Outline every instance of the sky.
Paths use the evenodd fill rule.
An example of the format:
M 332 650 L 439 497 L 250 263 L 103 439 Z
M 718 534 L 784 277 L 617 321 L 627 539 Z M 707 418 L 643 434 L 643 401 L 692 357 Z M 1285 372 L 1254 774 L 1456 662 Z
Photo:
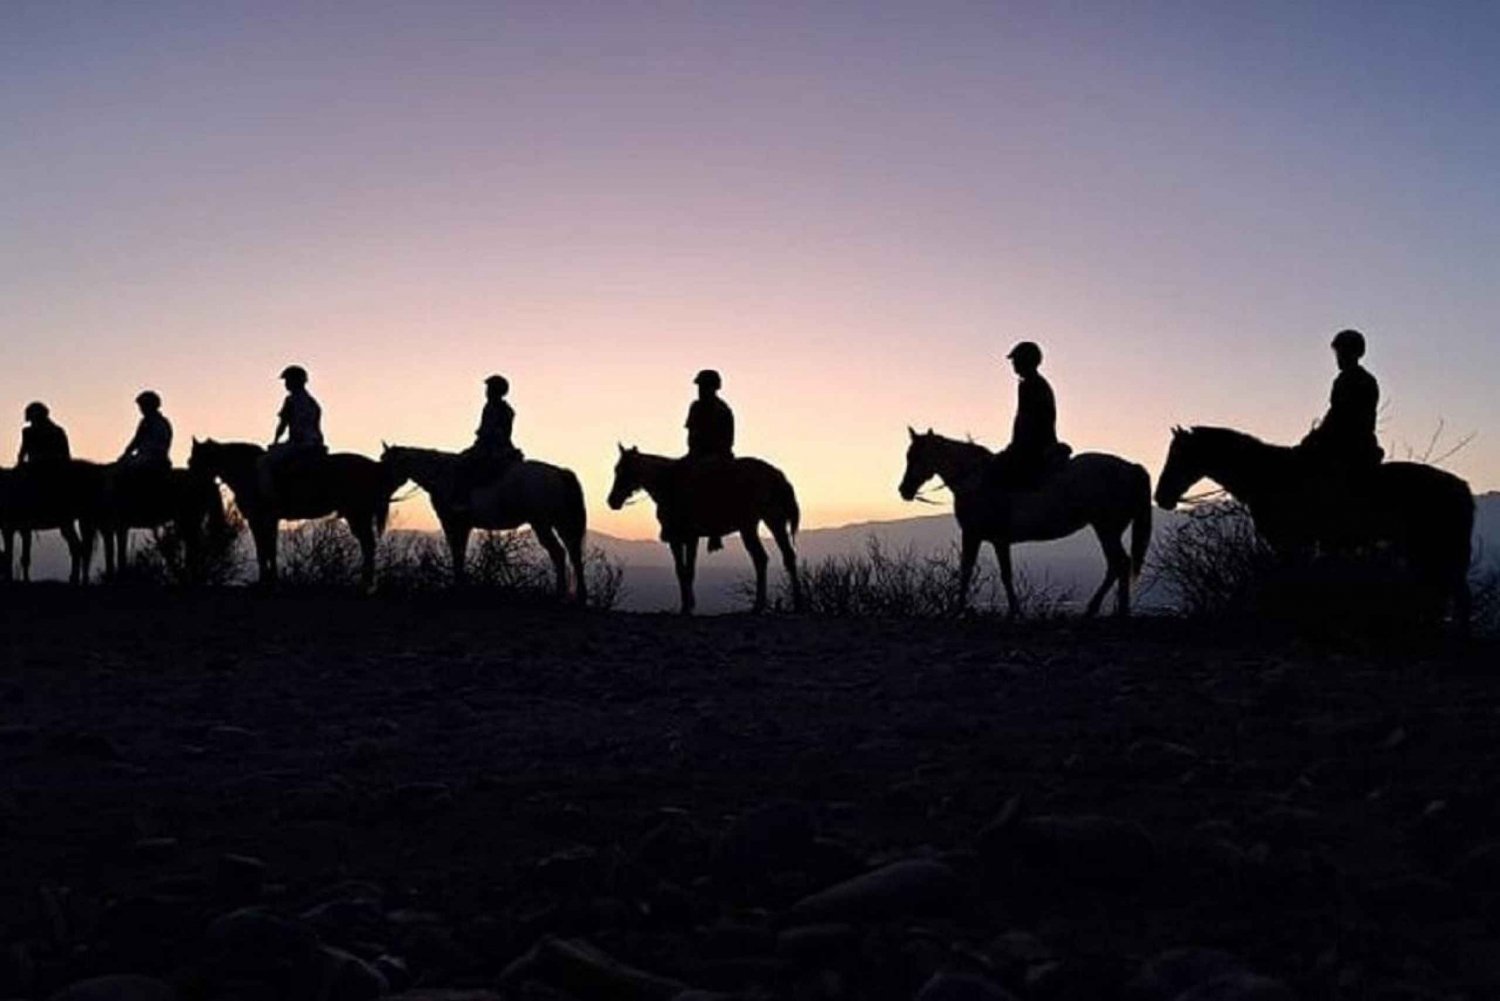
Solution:
M 160 391 L 184 460 L 190 436 L 269 440 L 286 363 L 306 365 L 332 447 L 377 454 L 382 441 L 462 449 L 471 439 L 491 371 L 510 377 L 519 446 L 580 473 L 595 529 L 637 538 L 654 534 L 649 505 L 606 510 L 616 441 L 676 454 L 697 369 L 719 368 L 739 425 L 738 450 L 779 464 L 798 487 L 807 526 L 927 514 L 897 498 L 908 424 L 1004 444 L 1016 394 L 1004 353 L 1020 338 L 1040 342 L 1059 402 L 1059 433 L 1077 449 L 1117 452 L 1158 471 L 1174 423 L 1225 424 L 1290 443 L 1323 411 L 1334 368 L 1328 340 L 1346 325 L 1365 331 L 1384 396 L 1381 438 L 1396 457 L 1475 437 L 1447 462 L 1479 492 L 1500 486 L 1500 6 L 1490 2 L 850 3 L 154 2 L 6 1 L 0 11 L 0 429 L 41 398 L 85 457 L 112 459 L 132 433 L 137 390 Z M 420 497 L 402 506 L 403 524 L 431 522 Z

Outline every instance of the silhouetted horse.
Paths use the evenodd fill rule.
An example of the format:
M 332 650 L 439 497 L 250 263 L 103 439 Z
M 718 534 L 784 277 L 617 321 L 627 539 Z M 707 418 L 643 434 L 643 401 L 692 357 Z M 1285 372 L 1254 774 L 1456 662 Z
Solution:
M 1468 483 L 1450 473 L 1422 463 L 1390 462 L 1374 466 L 1351 482 L 1348 478 L 1311 476 L 1306 457 L 1293 448 L 1268 444 L 1246 433 L 1225 428 L 1198 426 L 1189 429 L 1175 428 L 1156 492 L 1157 503 L 1170 510 L 1199 479 L 1212 479 L 1248 508 L 1260 533 L 1273 548 L 1284 554 L 1310 553 L 1315 548 L 1341 552 L 1382 543 L 1392 545 L 1430 595 L 1438 617 L 1451 599 L 1458 627 L 1467 628 L 1471 600 L 1467 582 L 1475 505 Z
M 89 518 L 99 497 L 106 466 L 75 459 L 55 467 L 41 468 L 30 465 L 0 471 L 0 534 L 3 538 L 3 570 L 5 579 L 12 577 L 15 535 L 19 532 L 21 539 L 20 566 L 22 580 L 30 580 L 32 532 L 57 529 L 66 541 L 70 556 L 70 582 L 76 584 L 88 583 L 88 554 L 92 548 L 92 524 Z
M 1152 512 L 1149 473 L 1139 465 L 1106 453 L 1083 453 L 1072 456 L 1033 489 L 1002 492 L 986 482 L 985 472 L 994 454 L 982 445 L 946 438 L 931 431 L 921 435 L 911 428 L 904 475 L 897 491 L 910 502 L 928 480 L 936 475 L 954 494 L 954 513 L 962 532 L 958 608 L 967 607 L 973 568 L 983 542 L 989 542 L 995 550 L 1011 616 L 1021 611 L 1014 590 L 1010 545 L 1017 542 L 1057 540 L 1089 526 L 1094 530 L 1106 558 L 1106 577 L 1087 604 L 1085 615 L 1096 614 L 1111 584 L 1118 584 L 1116 613 L 1128 615 L 1131 583 L 1141 570 L 1151 539 Z M 1128 526 L 1131 530 L 1131 548 L 1128 554 L 1119 538 Z
M 384 531 L 394 485 L 387 470 L 376 460 L 350 453 L 334 453 L 318 457 L 301 468 L 301 475 L 285 477 L 275 484 L 276 497 L 274 505 L 263 495 L 257 467 L 266 450 L 254 443 L 222 443 L 211 440 L 193 442 L 188 469 L 220 479 L 228 486 L 251 531 L 256 551 L 259 581 L 269 584 L 276 580 L 278 531 L 280 520 L 310 520 L 336 514 L 345 520 L 361 551 L 361 583 L 366 591 L 374 588 L 376 546 L 379 535 Z
M 767 602 L 767 577 L 768 554 L 758 535 L 758 526 L 763 521 L 775 540 L 792 587 L 794 607 L 801 609 L 802 597 L 796 555 L 791 541 L 799 528 L 800 512 L 792 485 L 776 467 L 756 458 L 738 458 L 725 462 L 722 469 L 702 476 L 685 476 L 680 460 L 621 446 L 608 505 L 618 511 L 635 492 L 643 490 L 655 501 L 662 538 L 671 550 L 681 593 L 681 611 L 688 615 L 696 608 L 693 587 L 699 538 L 739 534 L 756 572 L 755 612 L 763 611 Z
M 571 559 L 577 603 L 584 604 L 587 596 L 583 555 L 587 518 L 583 493 L 577 477 L 570 470 L 539 461 L 526 460 L 509 465 L 497 482 L 480 485 L 469 491 L 467 510 L 455 510 L 451 501 L 463 458 L 459 454 L 430 449 L 385 445 L 381 458 L 395 486 L 411 479 L 428 494 L 450 549 L 456 583 L 464 580 L 468 540 L 473 530 L 508 530 L 527 524 L 554 564 L 559 598 L 568 594 L 567 562 Z
M 188 469 L 161 470 L 129 468 L 116 464 L 108 468 L 101 485 L 101 493 L 87 519 L 104 541 L 106 578 L 112 578 L 127 565 L 130 529 L 156 529 L 168 525 L 173 526 L 183 543 L 190 573 L 197 573 L 206 531 L 222 531 L 225 526 L 224 508 L 218 485 L 209 474 Z M 86 573 L 92 554 L 86 553 L 85 567 Z

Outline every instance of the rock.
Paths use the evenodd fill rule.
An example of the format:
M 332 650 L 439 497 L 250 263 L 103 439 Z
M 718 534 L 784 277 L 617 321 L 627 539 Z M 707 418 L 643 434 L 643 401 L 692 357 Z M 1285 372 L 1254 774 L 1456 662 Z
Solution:
M 918 992 L 914 1001 L 1015 1001 L 1014 995 L 987 979 L 973 974 L 940 972 L 930 978 Z
M 220 916 L 211 923 L 205 935 L 205 944 L 210 968 L 221 977 L 281 983 L 305 978 L 318 970 L 324 958 L 316 933 L 304 923 L 287 919 L 258 908 L 245 908 Z
M 761 804 L 736 819 L 722 837 L 718 846 L 716 861 L 720 869 L 732 877 L 752 877 L 778 866 L 796 865 L 812 845 L 816 832 L 816 823 L 812 811 L 804 804 L 792 802 Z
M 623 964 L 585 941 L 577 940 L 545 939 L 503 971 L 500 977 L 501 986 L 516 987 L 528 981 L 537 980 L 567 992 L 580 1001 L 669 1001 L 687 992 L 689 988 L 681 982 L 651 974 Z
M 259 898 L 263 891 L 267 872 L 267 865 L 257 857 L 235 854 L 226 854 L 219 857 L 214 868 L 214 893 L 223 901 L 235 904 L 249 903 Z
M 1452 872 L 1452 882 L 1469 894 L 1484 895 L 1500 893 L 1500 842 L 1487 842 L 1476 847 L 1465 854 L 1455 866 Z
M 377 902 L 363 898 L 331 900 L 304 911 L 298 918 L 314 930 L 321 940 L 336 946 L 347 948 L 358 942 L 385 941 L 388 931 L 385 915 Z
M 154 978 L 132 975 L 113 975 L 93 978 L 77 982 L 52 995 L 49 1001 L 176 1001 L 177 993 L 167 984 Z
M 1137 976 L 1129 986 L 1129 996 L 1145 1001 L 1172 1001 L 1184 992 L 1201 984 L 1243 971 L 1243 964 L 1232 954 L 1220 950 L 1201 948 L 1179 948 L 1162 952 L 1146 962 Z
M 845 923 L 826 923 L 800 926 L 786 929 L 777 936 L 775 953 L 783 958 L 800 963 L 818 963 L 830 957 L 851 952 L 858 948 L 859 936 L 855 926 Z
M 1173 1001 L 1297 1001 L 1296 995 L 1281 982 L 1255 974 L 1241 971 L 1202 983 L 1178 995 Z
M 875 921 L 900 915 L 933 913 L 951 910 L 960 896 L 960 883 L 954 870 L 945 864 L 923 858 L 897 862 L 834 885 L 800 900 L 789 909 L 787 916 L 792 922 L 815 923 L 827 921 Z
M 1155 861 L 1155 845 L 1149 834 L 1139 824 L 1105 816 L 1078 815 L 1028 817 L 996 832 L 979 846 L 982 856 L 992 864 L 1019 866 L 1031 874 L 1074 881 L 1112 884 L 1137 882 L 1150 873 Z
M 138 839 L 132 846 L 132 851 L 138 858 L 148 861 L 161 861 L 169 858 L 178 853 L 180 846 L 178 839 L 171 837 L 150 837 Z
M 397 786 L 391 794 L 390 805 L 394 811 L 404 816 L 421 816 L 451 806 L 454 798 L 451 788 L 444 782 L 414 782 Z
M 388 992 L 388 984 L 384 976 L 372 966 L 352 954 L 330 947 L 324 947 L 323 951 L 323 967 L 322 982 L 325 986 L 321 1001 L 366 1001 L 383 996 Z

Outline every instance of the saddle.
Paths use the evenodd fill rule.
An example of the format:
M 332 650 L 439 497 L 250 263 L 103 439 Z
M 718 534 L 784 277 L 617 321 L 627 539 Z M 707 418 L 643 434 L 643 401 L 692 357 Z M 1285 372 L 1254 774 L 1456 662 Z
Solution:
M 674 481 L 668 498 L 658 509 L 662 541 L 708 536 L 708 551 L 713 552 L 723 549 L 722 536 L 713 532 L 723 526 L 716 524 L 703 524 L 702 509 L 728 509 L 733 503 L 735 492 L 733 473 L 736 459 L 732 456 L 706 456 L 689 456 L 679 460 L 674 468 Z

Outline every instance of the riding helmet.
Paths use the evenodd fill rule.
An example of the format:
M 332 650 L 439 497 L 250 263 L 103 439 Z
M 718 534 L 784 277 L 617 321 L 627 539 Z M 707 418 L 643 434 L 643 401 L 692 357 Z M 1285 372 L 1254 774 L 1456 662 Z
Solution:
M 1029 341 L 1024 341 L 1017 343 L 1006 356 L 1023 364 L 1033 367 L 1040 365 L 1042 358 L 1042 351 L 1036 343 Z
M 48 407 L 42 402 L 37 401 L 29 403 L 25 408 L 24 413 L 24 418 L 29 421 L 47 418 L 50 412 Z
M 308 375 L 306 371 L 302 366 L 294 364 L 286 367 L 280 374 L 279 378 L 286 380 L 304 383 L 308 381 Z
M 484 384 L 488 387 L 495 388 L 501 396 L 507 395 L 510 385 L 507 379 L 503 376 L 496 374 L 492 374 L 484 380 Z
M 716 391 L 722 387 L 722 380 L 720 375 L 716 370 L 706 369 L 699 372 L 693 380 L 696 385 L 705 386 Z
M 1354 329 L 1345 329 L 1338 332 L 1333 339 L 1330 345 L 1337 351 L 1347 350 L 1353 353 L 1356 358 L 1361 357 L 1365 354 L 1366 348 L 1364 336 L 1358 331 Z
M 137 404 L 153 410 L 161 408 L 161 400 L 159 395 L 154 391 L 150 390 L 146 390 L 139 393 L 135 399 Z

